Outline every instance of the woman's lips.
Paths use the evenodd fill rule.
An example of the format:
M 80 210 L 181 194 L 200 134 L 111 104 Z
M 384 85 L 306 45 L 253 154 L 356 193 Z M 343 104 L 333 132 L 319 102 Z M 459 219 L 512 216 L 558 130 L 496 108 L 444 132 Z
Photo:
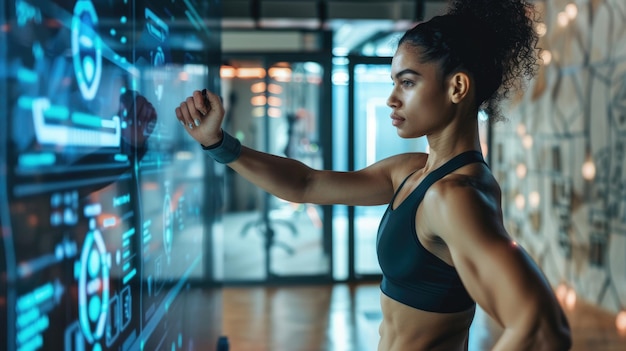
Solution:
M 397 126 L 401 124 L 404 120 L 404 118 L 400 117 L 399 116 L 395 114 L 391 114 L 392 124 L 393 126 Z

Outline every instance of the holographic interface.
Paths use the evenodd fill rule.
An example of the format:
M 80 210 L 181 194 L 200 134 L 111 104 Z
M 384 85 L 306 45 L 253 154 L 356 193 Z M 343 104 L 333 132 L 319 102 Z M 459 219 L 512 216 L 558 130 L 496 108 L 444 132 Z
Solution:
M 0 349 L 10 351 L 193 350 L 198 338 L 183 327 L 185 295 L 192 281 L 210 276 L 209 253 L 212 224 L 218 214 L 216 204 L 207 204 L 207 194 L 218 192 L 209 180 L 220 176 L 178 127 L 172 111 L 189 91 L 218 82 L 220 53 L 219 0 L 3 0 L 0 9 L 0 227 Z

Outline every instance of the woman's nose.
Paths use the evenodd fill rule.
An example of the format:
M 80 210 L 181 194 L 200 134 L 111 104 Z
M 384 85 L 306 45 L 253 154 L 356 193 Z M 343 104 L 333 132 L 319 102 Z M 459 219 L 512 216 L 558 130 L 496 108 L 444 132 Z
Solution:
M 400 105 L 399 100 L 395 97 L 393 93 L 391 93 L 387 99 L 386 104 L 391 108 L 396 108 Z

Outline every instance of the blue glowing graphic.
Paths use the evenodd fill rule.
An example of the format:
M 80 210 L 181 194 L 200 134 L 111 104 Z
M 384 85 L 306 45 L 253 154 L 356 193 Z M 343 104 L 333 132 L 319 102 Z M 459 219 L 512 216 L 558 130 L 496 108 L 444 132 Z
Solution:
M 89 253 L 88 266 L 88 270 L 90 278 L 93 279 L 97 278 L 97 274 L 98 274 L 100 270 L 101 260 L 99 253 L 95 250 L 92 250 L 90 254 Z
M 162 47 L 158 46 L 155 51 L 151 51 L 151 63 L 155 70 L 153 80 L 155 97 L 156 96 L 158 101 L 162 100 L 165 82 L 165 79 L 160 69 L 165 65 L 166 61 L 165 54 Z M 162 43 L 166 41 L 169 35 L 169 26 L 156 14 L 148 8 L 145 8 L 146 29 L 150 35 L 160 43 Z
M 199 151 L 194 158 L 176 158 L 178 149 L 188 150 L 193 141 L 169 127 L 176 91 L 167 90 L 187 83 L 180 74 L 190 65 L 204 65 L 208 68 L 188 76 L 217 86 L 220 56 L 219 11 L 215 11 L 222 1 L 150 0 L 7 0 L 0 8 L 0 69 L 0 168 L 0 292 L 0 351 L 91 351 L 196 350 L 195 336 L 184 333 L 186 314 L 199 312 L 179 296 L 188 293 L 190 279 L 205 271 L 203 246 L 194 231 L 203 229 L 203 219 L 185 217 L 185 202 L 195 185 L 204 186 L 207 177 L 218 178 L 212 168 L 188 175 L 177 171 L 203 159 Z M 129 96 L 146 98 L 160 118 L 146 133 L 145 103 Z M 203 208 L 203 199 L 197 199 L 204 218 L 214 219 L 217 207 Z M 214 337 L 211 326 L 203 329 L 203 341 Z M 194 25 L 178 26 L 193 17 Z M 189 40 L 196 43 L 189 52 Z M 217 26 L 207 33 L 208 24 Z
M 159 101 L 162 99 L 164 88 L 165 81 L 162 73 L 157 69 L 155 71 L 153 80 L 154 86 L 154 92 L 156 96 Z M 163 67 L 165 63 L 165 55 L 162 48 L 159 46 L 156 51 L 151 53 L 153 57 L 152 58 L 153 62 L 152 63 L 155 68 Z
M 29 4 L 25 1 L 21 1 L 17 0 L 16 3 L 16 11 L 17 23 L 20 27 L 24 26 L 27 22 L 32 21 L 36 21 L 34 22 L 40 23 L 42 19 L 41 12 L 36 8 Z
M 163 242 L 164 248 L 169 260 L 171 249 L 172 247 L 174 223 L 172 207 L 171 206 L 171 199 L 169 195 L 166 195 L 164 200 L 163 207 Z
M 119 116 L 114 116 L 110 119 L 106 119 L 96 116 L 75 112 L 71 113 L 69 109 L 65 107 L 52 105 L 47 98 L 42 98 L 30 99 L 22 96 L 17 103 L 21 106 L 29 106 L 32 110 L 33 122 L 38 142 L 45 145 L 50 144 L 67 146 L 71 145 L 76 146 L 86 146 L 119 147 L 121 140 L 121 125 Z M 49 123 L 50 120 L 71 120 L 75 126 L 71 127 Z
M 83 96 L 87 100 L 91 100 L 94 98 L 99 86 L 102 70 L 102 46 L 100 37 L 96 33 L 95 28 L 98 22 L 97 14 L 90 0 L 79 0 L 74 7 L 74 16 L 72 20 L 72 51 L 74 68 L 78 85 Z
M 146 8 L 144 13 L 146 22 L 146 27 L 149 33 L 154 37 L 161 42 L 164 42 L 167 38 L 169 34 L 169 27 L 164 21 L 160 19 L 158 15 L 148 8 Z
M 93 230 L 86 235 L 80 260 L 80 267 L 78 287 L 79 320 L 82 331 L 85 338 L 89 343 L 93 343 L 101 338 L 103 335 L 107 319 L 107 314 L 109 303 L 109 272 L 107 260 L 107 254 L 105 244 L 101 234 L 98 230 Z
M 96 295 L 94 295 L 89 299 L 88 306 L 88 313 L 90 322 L 97 322 L 101 314 L 102 310 L 102 306 L 100 298 Z

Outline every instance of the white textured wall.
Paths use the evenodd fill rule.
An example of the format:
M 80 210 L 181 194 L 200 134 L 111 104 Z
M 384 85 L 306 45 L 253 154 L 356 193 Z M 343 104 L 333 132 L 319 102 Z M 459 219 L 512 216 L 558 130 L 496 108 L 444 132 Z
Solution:
M 613 312 L 626 310 L 626 0 L 547 0 L 540 4 L 547 32 L 540 42 L 540 46 L 551 53 L 552 59 L 549 64 L 543 65 L 536 79 L 530 82 L 525 94 L 514 99 L 507 114 L 508 121 L 494 125 L 492 166 L 503 188 L 503 201 L 509 230 L 540 264 L 555 287 L 561 286 L 557 292 L 583 299 Z M 564 26 L 559 26 L 558 19 L 569 3 L 577 5 L 577 15 Z M 591 181 L 584 180 L 581 169 L 588 154 L 596 168 L 595 176 Z M 526 167 L 526 175 L 518 174 L 517 169 Z

